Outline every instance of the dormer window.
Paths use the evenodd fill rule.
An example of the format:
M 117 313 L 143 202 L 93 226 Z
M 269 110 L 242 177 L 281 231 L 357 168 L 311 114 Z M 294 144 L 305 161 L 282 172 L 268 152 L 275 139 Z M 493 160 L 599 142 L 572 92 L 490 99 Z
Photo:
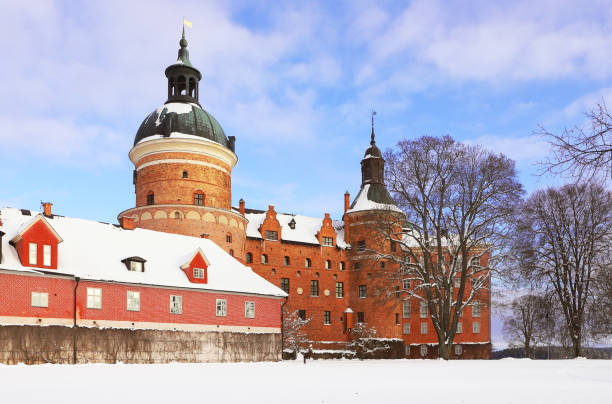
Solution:
M 43 266 L 47 266 L 47 267 L 51 266 L 51 258 L 52 252 L 51 245 L 43 245 Z
M 288 224 L 291 229 L 295 229 L 296 225 L 296 222 L 294 218 L 292 218 L 292 219 Z
M 278 232 L 276 231 L 265 231 L 265 237 L 267 240 L 278 241 Z
M 142 258 L 138 257 L 130 257 L 123 260 L 122 261 L 126 266 L 128 270 L 128 271 L 137 272 L 144 272 L 144 263 L 147 261 Z
M 208 260 L 200 248 L 199 247 L 189 260 L 180 267 L 184 272 L 190 282 L 195 283 L 199 283 L 204 284 L 208 283 L 208 269 L 210 264 Z
M 204 279 L 205 275 L 205 272 L 203 268 L 193 268 L 193 274 L 194 278 L 199 279 Z
M 50 269 L 57 269 L 58 255 L 58 244 L 63 241 L 59 235 L 41 214 L 32 219 L 29 223 L 26 223 L 22 230 L 8 242 L 15 248 L 22 266 L 39 267 Z

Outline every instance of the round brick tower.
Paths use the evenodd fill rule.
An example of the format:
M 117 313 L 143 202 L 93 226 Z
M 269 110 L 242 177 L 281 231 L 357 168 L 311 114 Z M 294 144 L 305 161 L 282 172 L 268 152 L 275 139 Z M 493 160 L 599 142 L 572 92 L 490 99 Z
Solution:
M 118 216 L 120 222 L 123 217 L 133 217 L 135 227 L 199 237 L 208 237 L 235 257 L 243 257 L 246 234 L 246 217 L 231 209 L 231 172 L 237 161 L 234 136 L 227 137 L 216 119 L 199 105 L 199 83 L 202 74 L 191 64 L 183 30 L 177 62 L 164 70 L 168 81 L 168 99 L 165 104 L 154 111 L 145 119 L 138 130 L 129 156 L 135 167 L 133 175 L 136 197 L 136 207 L 121 212 Z

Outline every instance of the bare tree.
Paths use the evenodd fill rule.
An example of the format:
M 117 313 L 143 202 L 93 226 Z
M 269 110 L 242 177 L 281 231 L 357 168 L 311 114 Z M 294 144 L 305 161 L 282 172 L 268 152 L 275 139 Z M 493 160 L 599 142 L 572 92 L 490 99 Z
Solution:
M 385 157 L 387 162 L 386 183 L 398 205 L 407 215 L 400 222 L 386 224 L 386 238 L 399 244 L 401 253 L 379 255 L 400 265 L 396 275 L 403 287 L 402 292 L 426 305 L 438 338 L 440 358 L 449 359 L 459 319 L 465 307 L 472 305 L 487 306 L 490 286 L 490 273 L 502 247 L 507 244 L 504 240 L 523 193 L 523 189 L 517 178 L 514 162 L 502 155 L 497 155 L 476 146 L 469 146 L 457 143 L 449 136 L 439 137 L 427 137 L 399 142 L 396 151 L 387 150 Z
M 550 324 L 551 309 L 549 306 L 550 300 L 543 296 L 528 294 L 515 299 L 509 304 L 510 314 L 504 318 L 503 333 L 511 347 L 522 347 L 526 358 L 533 358 L 534 349 L 539 345 L 546 342 L 550 342 L 550 332 L 551 328 Z
M 592 298 L 592 282 L 605 267 L 606 252 L 609 247 L 612 206 L 612 195 L 600 185 L 588 183 L 580 185 L 566 185 L 560 188 L 550 188 L 534 192 L 525 203 L 520 218 L 517 223 L 517 235 L 514 250 L 521 260 L 521 270 L 526 279 L 550 284 L 563 314 L 573 349 L 573 356 L 581 356 L 584 337 L 585 315 L 589 303 Z
M 571 174 L 583 179 L 589 179 L 595 176 L 602 176 L 609 177 L 612 173 L 612 116 L 605 103 L 601 102 L 584 114 L 589 122 L 586 127 L 577 126 L 564 129 L 561 134 L 553 134 L 540 125 L 537 133 L 548 139 L 553 148 L 553 156 L 543 162 L 544 172 Z
M 283 317 L 283 335 L 285 348 L 297 353 L 310 341 L 307 334 L 305 333 L 303 329 L 311 320 L 310 318 L 301 318 L 298 309 L 290 314 L 286 313 Z

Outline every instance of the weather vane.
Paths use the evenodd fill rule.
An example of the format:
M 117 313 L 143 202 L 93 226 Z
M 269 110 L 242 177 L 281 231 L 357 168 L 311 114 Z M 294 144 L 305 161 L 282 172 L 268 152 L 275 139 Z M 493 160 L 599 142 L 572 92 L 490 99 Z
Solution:
M 372 126 L 372 130 L 374 127 L 374 116 L 376 115 L 376 111 L 374 110 L 372 110 L 371 116 Z

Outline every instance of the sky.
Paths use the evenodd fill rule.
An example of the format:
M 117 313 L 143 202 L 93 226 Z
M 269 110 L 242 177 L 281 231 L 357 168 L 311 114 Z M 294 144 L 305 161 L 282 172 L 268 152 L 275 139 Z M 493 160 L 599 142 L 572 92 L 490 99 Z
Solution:
M 541 124 L 554 133 L 585 122 L 584 111 L 612 97 L 612 4 L 608 1 L 543 1 L 318 1 L 82 1 L 0 1 L 0 43 L 3 55 L 0 71 L 0 205 L 39 210 L 41 201 L 52 201 L 56 213 L 116 223 L 116 214 L 135 205 L 129 150 L 142 119 L 166 101 L 167 85 L 163 70 L 176 60 L 183 15 L 194 25 L 186 31 L 192 63 L 203 73 L 199 103 L 219 121 L 227 135 L 235 136 L 239 161 L 232 174 L 232 203 L 244 197 L 247 208 L 265 209 L 272 203 L 281 212 L 341 218 L 345 190 L 356 196 L 361 182 L 360 161 L 369 143 L 371 110 L 376 110 L 376 140 L 380 149 L 392 148 L 399 140 L 448 134 L 459 141 L 479 145 L 514 158 L 526 191 L 563 183 L 562 177 L 537 176 L 538 164 L 550 154 L 548 143 L 535 133 Z

